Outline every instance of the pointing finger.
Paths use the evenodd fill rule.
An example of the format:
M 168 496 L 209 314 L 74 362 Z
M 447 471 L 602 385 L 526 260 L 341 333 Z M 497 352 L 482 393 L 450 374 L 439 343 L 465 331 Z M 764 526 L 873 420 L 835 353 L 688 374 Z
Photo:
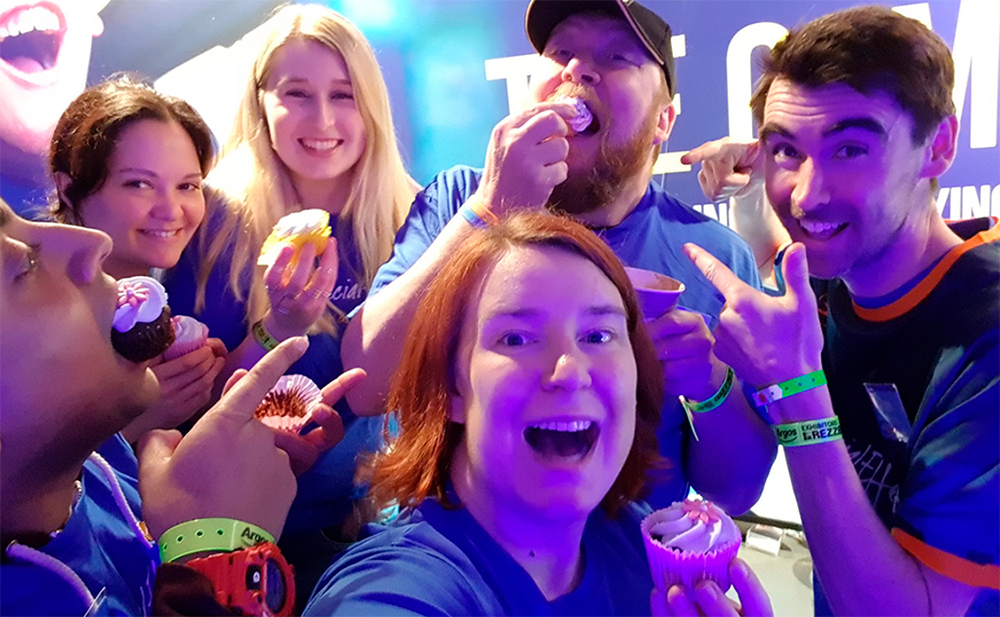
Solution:
M 749 289 L 748 285 L 740 279 L 726 266 L 705 250 L 691 243 L 683 245 L 683 250 L 688 257 L 725 298 L 728 302 L 738 293 Z
M 346 371 L 331 382 L 322 388 L 322 401 L 332 407 L 339 400 L 350 390 L 366 378 L 367 374 L 362 368 L 355 368 Z
M 258 361 L 243 378 L 238 381 L 221 400 L 206 413 L 206 418 L 210 416 L 218 417 L 229 416 L 239 420 L 250 420 L 257 406 L 268 392 L 295 361 L 301 357 L 308 347 L 308 340 L 304 337 L 294 337 L 284 341 Z

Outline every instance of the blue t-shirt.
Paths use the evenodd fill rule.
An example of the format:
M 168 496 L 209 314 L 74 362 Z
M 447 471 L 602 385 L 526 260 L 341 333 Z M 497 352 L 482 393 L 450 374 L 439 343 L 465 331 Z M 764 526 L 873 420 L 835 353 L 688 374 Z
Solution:
M 325 572 L 303 614 L 309 615 L 649 615 L 652 581 L 639 526 L 648 509 L 634 504 L 623 509 L 615 519 L 609 519 L 600 508 L 590 515 L 583 534 L 584 571 L 578 587 L 552 602 L 546 600 L 528 573 L 480 526 L 465 508 L 445 509 L 436 500 L 428 499 L 418 508 L 406 512 L 388 525 L 370 525 L 365 529 L 370 535 L 350 548 Z
M 341 525 L 352 512 L 354 503 L 362 494 L 353 482 L 359 454 L 374 451 L 377 445 L 383 419 L 379 417 L 357 418 L 343 399 L 334 406 L 344 422 L 345 436 L 341 442 L 322 456 L 313 467 L 299 478 L 297 495 L 286 523 L 284 534 L 313 531 Z M 167 272 L 163 281 L 173 314 L 194 316 L 208 326 L 210 336 L 220 338 L 230 350 L 235 349 L 249 333 L 250 325 L 246 318 L 246 304 L 236 298 L 229 286 L 231 255 L 224 251 L 209 274 L 203 311 L 195 311 L 198 269 L 200 265 L 199 236 L 196 236 L 184 252 L 176 267 Z M 303 374 L 322 387 L 344 371 L 340 355 L 340 337 L 346 325 L 340 323 L 337 335 L 322 333 L 309 335 L 309 350 L 289 369 L 288 374 Z M 364 283 L 351 266 L 356 260 L 354 244 L 341 241 L 336 244 L 340 253 L 338 278 L 331 297 L 335 305 L 346 314 L 365 299 L 367 292 Z M 246 271 L 246 277 L 255 275 L 252 264 Z M 336 217 L 331 217 L 331 226 L 336 228 Z
M 675 199 L 651 182 L 642 199 L 618 226 L 594 230 L 626 265 L 658 272 L 680 280 L 686 285 L 678 305 L 710 316 L 713 329 L 725 299 L 684 254 L 681 247 L 687 242 L 695 243 L 714 255 L 744 281 L 756 288 L 760 288 L 759 274 L 750 249 L 735 232 Z M 370 293 L 374 294 L 397 278 L 414 264 L 479 185 L 481 171 L 465 166 L 457 166 L 439 174 L 416 198 L 405 224 L 398 233 L 392 257 L 377 273 Z M 678 401 L 666 401 L 658 434 L 663 455 L 678 464 L 682 462 L 682 444 L 687 433 L 685 417 Z M 687 496 L 688 487 L 681 474 L 674 474 L 671 479 L 653 486 L 649 502 L 656 507 L 664 507 Z
M 93 457 L 84 463 L 81 479 L 81 491 L 64 528 L 39 549 L 41 553 L 57 560 L 73 571 L 93 597 L 98 600 L 94 614 L 136 616 L 150 614 L 153 581 L 158 560 L 157 548 L 141 539 L 129 519 L 141 520 L 136 460 L 129 446 L 120 435 L 116 435 L 102 446 L 99 452 L 111 468 L 113 478 L 108 478 Z M 92 606 L 66 574 L 58 574 L 55 567 L 37 565 L 20 557 L 13 557 L 10 550 L 0 568 L 0 613 L 7 615 L 82 615 Z M 115 484 L 119 488 L 132 515 L 124 513 L 115 501 Z

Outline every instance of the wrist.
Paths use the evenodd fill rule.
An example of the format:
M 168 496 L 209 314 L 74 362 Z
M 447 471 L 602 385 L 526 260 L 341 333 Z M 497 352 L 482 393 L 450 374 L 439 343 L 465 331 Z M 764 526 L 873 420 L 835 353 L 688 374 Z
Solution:
M 186 521 L 169 528 L 160 537 L 158 543 L 162 563 L 170 563 L 186 557 L 202 554 L 210 554 L 218 552 L 228 552 L 254 546 L 263 542 L 275 543 L 275 537 L 267 531 L 255 525 L 234 519 L 222 518 L 203 518 Z
M 272 311 L 268 311 L 260 321 L 267 333 L 279 343 L 290 338 L 304 335 L 304 332 L 291 328 L 287 328 L 281 324 Z

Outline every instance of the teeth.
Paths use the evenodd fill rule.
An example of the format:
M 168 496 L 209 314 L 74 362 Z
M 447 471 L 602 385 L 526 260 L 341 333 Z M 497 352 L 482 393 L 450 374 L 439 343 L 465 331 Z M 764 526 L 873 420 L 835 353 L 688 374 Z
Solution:
M 170 231 L 164 230 L 143 230 L 143 234 L 150 235 L 155 237 L 164 238 L 168 238 L 176 236 L 178 232 L 177 230 Z
M 810 221 L 800 220 L 799 223 L 805 230 L 811 233 L 822 233 L 830 231 L 840 226 L 840 223 Z
M 334 139 L 301 139 L 301 143 L 308 148 L 320 150 L 329 150 L 335 148 L 340 142 L 340 140 Z
M 577 420 L 579 421 L 563 422 L 547 422 L 534 425 L 532 427 L 546 430 L 565 432 L 577 432 L 589 429 L 593 423 L 593 421 L 587 420 Z
M 21 35 L 34 31 L 47 32 L 54 32 L 59 30 L 59 20 L 57 15 L 50 10 L 42 6 L 36 6 L 28 10 L 18 12 L 9 20 L 5 27 L 0 27 L 0 39 Z

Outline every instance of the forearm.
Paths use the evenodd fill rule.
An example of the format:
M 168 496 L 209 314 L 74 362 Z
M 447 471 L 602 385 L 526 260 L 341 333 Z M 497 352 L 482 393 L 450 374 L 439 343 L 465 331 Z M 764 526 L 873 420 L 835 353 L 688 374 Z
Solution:
M 754 255 L 762 281 L 773 280 L 773 260 L 778 248 L 790 242 L 790 237 L 773 210 L 767 198 L 763 184 L 747 189 L 747 193 L 735 196 L 731 200 L 730 218 L 733 228 L 749 245 Z
M 692 486 L 705 497 L 719 504 L 729 513 L 737 515 L 749 510 L 758 500 L 776 454 L 777 446 L 773 431 L 752 408 L 742 393 L 738 380 L 723 404 L 710 412 L 693 414 L 694 426 L 699 439 L 689 438 L 685 461 L 685 467 Z
M 793 487 L 814 562 L 814 566 L 829 603 L 835 614 L 907 615 L 964 614 L 974 594 L 971 589 L 928 570 L 899 546 L 872 507 L 854 468 L 844 441 L 837 440 L 818 444 L 786 448 L 785 454 Z M 822 386 L 771 405 L 796 408 L 795 417 L 819 419 L 834 416 L 827 389 Z
M 376 294 L 368 298 L 360 312 L 352 319 L 343 336 L 341 353 L 345 369 L 359 367 L 364 369 L 369 377 L 349 392 L 346 397 L 354 413 L 361 415 L 374 415 L 384 412 L 391 380 L 399 364 L 407 331 L 425 290 L 463 240 L 473 232 L 474 228 L 460 216 L 454 216 L 423 254 L 407 271 Z

